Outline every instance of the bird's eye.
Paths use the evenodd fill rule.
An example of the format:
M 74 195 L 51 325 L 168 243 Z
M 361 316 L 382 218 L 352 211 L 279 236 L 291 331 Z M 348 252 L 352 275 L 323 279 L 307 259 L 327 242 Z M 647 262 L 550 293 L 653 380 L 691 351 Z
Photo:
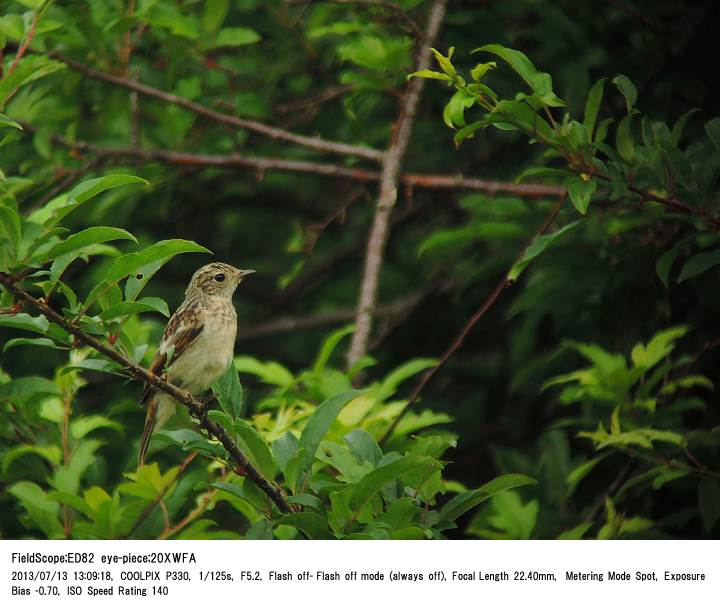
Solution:
M 214 276 L 215 281 L 219 282 L 223 282 L 225 280 L 225 276 L 222 272 Z

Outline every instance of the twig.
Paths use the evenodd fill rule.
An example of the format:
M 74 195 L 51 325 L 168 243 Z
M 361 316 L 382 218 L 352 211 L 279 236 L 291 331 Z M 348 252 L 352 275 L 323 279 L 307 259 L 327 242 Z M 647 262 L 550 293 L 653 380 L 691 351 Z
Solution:
M 131 528 L 125 536 L 125 538 L 131 537 L 134 533 L 151 514 L 154 510 L 163 500 L 169 490 L 180 478 L 188 467 L 196 457 L 198 453 L 196 452 L 191 452 L 182 462 L 173 478 L 162 490 L 157 496 L 143 511 L 139 516 Z
M 633 466 L 633 462 L 629 461 L 622 469 L 603 495 L 596 501 L 593 507 L 587 515 L 584 520 L 585 523 L 593 523 L 604 507 L 606 500 L 614 495 L 628 477 L 632 470 Z
M 318 136 L 306 136 L 251 120 L 223 113 L 187 99 L 124 77 L 111 74 L 91 67 L 52 51 L 48 51 L 44 54 L 64 63 L 74 70 L 94 79 L 110 83 L 180 107 L 221 124 L 254 132 L 276 140 L 292 143 L 322 152 L 364 158 L 378 162 L 382 160 L 384 153 L 367 146 L 353 145 L 324 139 Z M 12 48 L 13 44 L 6 46 Z
M 389 234 L 391 214 L 396 202 L 401 167 L 410 141 L 425 79 L 412 79 L 408 85 L 406 94 L 393 139 L 384 155 L 381 168 L 380 190 L 367 245 L 364 269 L 360 287 L 355 324 L 355 330 L 347 356 L 348 369 L 366 353 L 373 321 L 373 312 L 377 300 L 379 279 L 385 247 Z M 447 0 L 435 0 L 430 10 L 426 32 L 417 63 L 417 72 L 426 69 L 430 66 L 431 47 L 435 45 L 445 14 Z
M 7 76 L 8 77 L 14 72 L 17 67 L 19 62 L 32 42 L 35 34 L 36 28 L 39 18 L 40 10 L 36 10 L 34 14 L 32 23 L 29 32 L 18 49 L 15 57 L 8 71 Z
M 465 339 L 476 324 L 494 304 L 504 289 L 510 285 L 509 274 L 516 261 L 521 259 L 528 247 L 541 235 L 546 232 L 559 213 L 564 197 L 555 204 L 543 223 L 501 279 L 475 313 L 470 317 L 454 340 L 441 357 L 436 365 L 426 370 L 413 390 L 407 402 L 380 440 L 380 445 L 384 444 L 390 439 L 398 424 L 418 398 L 423 389 L 432 377 L 440 370 L 462 345 Z
M 290 513 L 292 509 L 285 499 L 281 490 L 263 476 L 249 461 L 222 426 L 211 420 L 204 405 L 187 392 L 155 375 L 145 368 L 133 362 L 120 353 L 88 334 L 44 303 L 30 295 L 22 288 L 6 273 L 0 272 L 0 283 L 14 296 L 42 314 L 48 319 L 56 323 L 83 343 L 121 365 L 132 376 L 147 383 L 160 390 L 187 407 L 190 413 L 208 433 L 218 439 L 233 459 L 245 472 L 247 477 L 254 481 L 264 493 L 269 496 L 280 510 L 285 513 Z
M 321 314 L 281 317 L 270 322 L 239 328 L 237 334 L 237 341 L 244 341 L 266 336 L 291 333 L 302 330 L 331 325 L 351 320 L 355 317 L 355 309 L 349 308 Z M 419 293 L 395 300 L 386 304 L 378 306 L 374 313 L 378 317 L 389 317 L 401 314 L 406 310 L 414 308 L 425 295 L 425 291 Z

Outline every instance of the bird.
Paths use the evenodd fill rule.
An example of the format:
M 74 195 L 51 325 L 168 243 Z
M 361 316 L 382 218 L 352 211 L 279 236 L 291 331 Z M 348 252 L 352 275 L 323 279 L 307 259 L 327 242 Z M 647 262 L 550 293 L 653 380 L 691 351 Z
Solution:
M 169 319 L 149 369 L 155 375 L 165 375 L 167 381 L 193 394 L 205 390 L 227 370 L 232 363 L 237 327 L 237 314 L 232 302 L 234 292 L 243 279 L 256 271 L 239 269 L 223 262 L 213 262 L 200 268 L 194 273 L 186 290 L 184 301 Z M 140 403 L 146 405 L 146 419 L 140 443 L 138 466 L 144 465 L 149 443 L 154 430 L 158 429 L 175 413 L 176 403 L 170 396 L 147 384 Z

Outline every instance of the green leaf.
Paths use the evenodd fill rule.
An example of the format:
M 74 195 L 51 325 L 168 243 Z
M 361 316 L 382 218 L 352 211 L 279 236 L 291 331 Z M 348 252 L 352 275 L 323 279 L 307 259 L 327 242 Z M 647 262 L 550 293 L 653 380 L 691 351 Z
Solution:
M 571 496 L 577 486 L 595 467 L 598 463 L 604 459 L 606 455 L 600 455 L 581 464 L 570 472 L 567 477 L 567 487 L 568 485 L 567 497 Z
M 565 179 L 574 175 L 569 170 L 546 167 L 533 167 L 525 170 L 514 180 L 519 183 L 529 178 L 552 178 Z
M 596 123 L 598 113 L 602 100 L 606 78 L 602 78 L 593 85 L 590 91 L 586 102 L 583 123 L 592 141 L 592 139 L 594 130 Z
M 4 108 L 5 104 L 15 91 L 24 85 L 44 77 L 57 71 L 66 69 L 67 67 L 64 63 L 54 60 L 42 55 L 29 54 L 21 58 L 12 74 L 6 74 L 0 81 L 0 109 Z
M 123 428 L 120 424 L 108 418 L 101 415 L 91 415 L 75 419 L 70 425 L 70 432 L 72 437 L 76 440 L 82 439 L 87 435 L 97 429 L 104 428 L 112 429 L 118 432 L 122 432 Z
M 19 346 L 23 346 L 44 347 L 58 349 L 65 349 L 67 348 L 58 345 L 52 340 L 48 338 L 15 338 L 6 342 L 3 348 L 3 352 L 5 352 L 12 348 Z
M 396 392 L 399 385 L 408 379 L 423 371 L 433 367 L 438 364 L 438 360 L 433 358 L 418 358 L 407 362 L 395 369 L 384 378 L 378 390 L 378 399 L 383 400 L 391 396 Z
M 677 120 L 672 129 L 671 136 L 671 141 L 674 146 L 678 146 L 688 121 L 694 113 L 701 111 L 696 108 L 690 110 L 686 112 Z
M 332 354 L 341 340 L 345 337 L 353 333 L 355 328 L 354 325 L 347 325 L 329 335 L 327 339 L 324 341 L 313 366 L 313 374 L 319 377 L 325 370 L 328 362 Z
M 4 384 L 0 385 L 0 402 L 5 401 L 21 401 L 37 395 L 47 394 L 52 395 L 57 395 L 61 394 L 60 388 L 54 383 L 44 378 L 35 376 L 29 376 L 12 380 Z
M 533 478 L 520 474 L 507 474 L 498 477 L 475 490 L 471 490 L 460 493 L 451 499 L 440 511 L 439 517 L 441 521 L 454 522 L 461 516 L 468 511 L 494 495 L 503 491 L 510 489 L 538 483 Z
M 205 8 L 202 19 L 203 27 L 206 33 L 212 36 L 215 34 L 225 19 L 230 4 L 230 0 L 205 0 Z
M 631 358 L 634 365 L 640 368 L 649 369 L 653 367 L 672 352 L 675 346 L 675 342 L 686 334 L 689 329 L 687 326 L 676 326 L 657 333 L 653 337 L 647 345 L 639 343 L 634 346 L 631 353 Z
M 720 263 L 720 249 L 713 251 L 695 255 L 688 260 L 684 265 L 677 280 L 678 284 L 688 279 L 692 278 L 701 274 Z
M 47 461 L 52 466 L 56 466 L 60 464 L 62 459 L 62 452 L 58 446 L 45 446 L 24 444 L 10 448 L 4 455 L 2 463 L 3 472 L 6 474 L 14 461 L 19 458 L 28 454 L 33 454 L 39 456 Z
M 219 403 L 224 412 L 233 420 L 237 419 L 242 416 L 243 406 L 243 389 L 240 383 L 238 373 L 234 366 L 230 366 L 221 377 L 212 384 L 212 390 Z
M 234 430 L 242 439 L 249 451 L 249 456 L 264 476 L 271 480 L 274 479 L 278 468 L 277 464 L 270 449 L 257 430 L 240 419 L 234 420 Z
M 262 38 L 259 34 L 250 28 L 240 27 L 229 27 L 220 30 L 216 38 L 215 47 L 235 47 L 253 44 L 259 42 Z
M 7 238 L 12 248 L 12 256 L 16 257 L 16 252 L 21 241 L 22 232 L 21 227 L 21 220 L 16 210 L 12 207 L 4 204 L 0 204 L 0 238 Z
M 79 184 L 68 193 L 66 197 L 60 198 L 30 215 L 30 220 L 39 222 L 48 227 L 52 227 L 70 213 L 89 200 L 107 190 L 130 184 L 149 184 L 146 180 L 136 176 L 120 174 L 113 174 L 85 181 Z
M 450 76 L 441 72 L 437 72 L 432 70 L 426 69 L 409 74 L 407 78 L 415 77 L 419 77 L 447 81 L 451 80 Z
M 49 328 L 49 323 L 45 317 L 41 315 L 36 317 L 33 317 L 25 313 L 19 313 L 12 315 L 0 315 L 0 326 L 9 327 L 14 329 L 23 330 L 44 334 Z
M 43 259 L 48 260 L 53 259 L 65 254 L 76 251 L 91 245 L 116 240 L 130 240 L 137 243 L 137 239 L 130 233 L 122 229 L 111 227 L 92 227 L 72 235 L 65 240 L 52 247 L 48 252 L 44 254 Z
M 555 96 L 552 90 L 552 80 L 549 74 L 538 71 L 530 60 L 526 55 L 519 51 L 496 44 L 489 44 L 474 50 L 473 53 L 478 52 L 489 52 L 499 57 L 508 63 L 511 67 L 532 89 L 546 106 L 563 106 L 564 102 Z
M 669 275 L 673 265 L 678 256 L 687 244 L 687 240 L 682 240 L 665 252 L 658 259 L 656 265 L 656 272 L 665 287 L 668 287 L 669 283 Z
M 486 63 L 481 63 L 476 65 L 476 67 L 471 70 L 471 74 L 472 78 L 476 81 L 480 81 L 488 71 L 496 68 L 497 66 L 496 62 L 488 62 Z
M 330 539 L 332 536 L 326 525 L 325 521 L 320 515 L 310 512 L 299 512 L 286 515 L 276 521 L 275 526 L 287 525 L 295 528 L 303 532 L 309 539 Z
M 15 128 L 21 131 L 24 129 L 21 124 L 11 119 L 4 114 L 0 113 L 0 127 L 8 127 Z
M 376 466 L 383 455 L 382 451 L 376 440 L 366 431 L 362 429 L 354 429 L 344 436 L 345 441 L 355 456 Z
M 170 315 L 167 303 L 162 299 L 154 297 L 145 297 L 136 302 L 132 302 L 124 301 L 111 306 L 97 316 L 104 321 L 106 321 L 129 315 L 146 312 L 158 312 L 168 318 Z
M 635 155 L 635 147 L 631 127 L 634 114 L 632 113 L 623 118 L 624 119 L 620 122 L 616 134 L 616 145 L 617 151 L 622 159 L 626 161 L 632 161 Z
M 304 451 L 304 460 L 298 473 L 302 474 L 309 469 L 314 459 L 319 444 L 342 409 L 353 399 L 364 392 L 356 390 L 349 390 L 330 398 L 317 407 L 308 420 L 299 441 L 299 451 Z
M 620 74 L 614 78 L 612 82 L 615 84 L 625 98 L 628 113 L 631 112 L 637 99 L 637 92 L 636 88 L 632 82 L 627 76 Z
M 720 116 L 709 121 L 705 126 L 705 130 L 709 138 L 715 147 L 720 151 Z
M 508 281 L 515 281 L 520 275 L 532 260 L 544 252 L 547 247 L 564 234 L 574 229 L 581 221 L 578 220 L 567 225 L 552 234 L 538 236 L 525 251 L 522 256 L 513 266 L 508 274 Z
M 597 182 L 595 179 L 585 180 L 581 178 L 574 178 L 567 185 L 568 193 L 573 204 L 580 213 L 586 215 L 592 196 L 597 188 Z
M 296 380 L 290 371 L 282 365 L 275 362 L 262 362 L 254 358 L 246 356 L 239 356 L 234 359 L 234 366 L 239 372 L 243 372 L 255 375 L 264 382 L 281 387 L 286 387 L 290 385 Z
M 594 523 L 591 522 L 587 523 L 583 523 L 561 533 L 557 538 L 559 540 L 577 540 L 582 539 L 585 534 L 592 527 Z
M 698 486 L 698 499 L 703 525 L 706 530 L 709 534 L 720 518 L 720 483 L 714 480 L 702 479 Z
M 466 124 L 464 116 L 464 111 L 474 105 L 476 101 L 476 97 L 461 89 L 454 94 L 444 108 L 443 119 L 446 125 L 451 128 L 462 127 Z
M 112 284 L 127 276 L 152 263 L 161 261 L 166 262 L 176 255 L 184 253 L 213 253 L 206 248 L 192 241 L 181 239 L 171 239 L 158 242 L 138 252 L 123 255 L 115 259 L 104 280 L 104 284 Z
M 30 519 L 45 535 L 47 539 L 61 538 L 63 529 L 58 517 L 59 505 L 56 501 L 49 500 L 46 492 L 33 482 L 22 481 L 12 485 L 6 490 L 9 494 L 15 496 L 27 512 Z
M 439 463 L 435 460 L 427 457 L 416 455 L 409 455 L 398 459 L 386 465 L 377 468 L 363 477 L 354 487 L 350 501 L 350 508 L 356 512 L 360 511 L 374 495 L 380 491 L 384 486 L 402 476 L 410 474 L 420 468 L 431 468 Z

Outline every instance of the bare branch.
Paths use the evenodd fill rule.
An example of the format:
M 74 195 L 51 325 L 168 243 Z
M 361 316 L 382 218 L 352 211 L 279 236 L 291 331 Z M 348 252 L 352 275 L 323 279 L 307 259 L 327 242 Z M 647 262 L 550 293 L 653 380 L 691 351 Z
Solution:
M 145 161 L 158 161 L 173 165 L 189 167 L 242 168 L 253 169 L 262 174 L 267 171 L 276 171 L 307 174 L 341 178 L 366 183 L 379 181 L 381 176 L 379 172 L 333 164 L 268 157 L 249 156 L 237 154 L 223 155 L 188 153 L 180 151 L 141 148 L 132 146 L 128 147 L 106 147 L 80 140 L 71 141 L 57 133 L 50 138 L 52 142 L 74 150 L 93 153 L 99 157 L 114 158 L 134 158 Z M 470 190 L 484 192 L 490 195 L 505 193 L 525 198 L 544 198 L 561 196 L 565 191 L 563 187 L 532 183 L 517 183 L 466 177 L 462 175 L 447 175 L 406 173 L 400 176 L 400 181 L 409 188 L 419 188 L 435 190 Z M 37 130 L 34 126 L 22 122 L 24 130 L 32 134 Z
M 280 317 L 272 321 L 238 328 L 237 338 L 238 342 L 266 336 L 291 333 L 323 326 L 328 326 L 352 320 L 355 315 L 355 308 L 348 308 L 320 314 Z M 402 314 L 405 310 L 414 308 L 419 301 L 426 295 L 424 291 L 398 299 L 383 305 L 378 306 L 374 313 L 379 317 L 386 317 Z
M 47 319 L 56 323 L 83 343 L 121 365 L 132 376 L 153 386 L 187 407 L 190 413 L 209 434 L 219 440 L 235 462 L 244 472 L 275 504 L 284 514 L 294 511 L 287 502 L 281 490 L 263 476 L 249 461 L 222 426 L 211 420 L 204 405 L 187 392 L 157 376 L 145 368 L 133 362 L 117 351 L 88 334 L 44 303 L 33 297 L 16 283 L 16 279 L 0 271 L 0 283 L 18 299 L 44 315 Z
M 435 366 L 426 370 L 413 390 L 407 402 L 381 439 L 380 444 L 387 442 L 391 437 L 399 422 L 415 402 L 428 382 L 447 362 L 462 345 L 468 335 L 477 323 L 494 304 L 503 291 L 511 283 L 508 278 L 515 261 L 508 269 L 501 279 L 478 309 L 468 320 L 451 344 L 440 358 Z M 521 259 L 527 249 L 535 240 L 539 236 L 546 232 L 559 213 L 564 197 L 563 195 L 553 207 L 546 219 L 517 257 L 516 261 Z
M 408 86 L 393 139 L 383 158 L 380 181 L 380 191 L 366 250 L 366 256 L 358 303 L 356 318 L 356 327 L 347 356 L 348 368 L 366 353 L 373 321 L 373 312 L 377 299 L 379 278 L 386 243 L 389 234 L 390 218 L 397 199 L 397 192 L 401 167 L 410 141 L 425 79 L 412 79 Z M 430 62 L 431 48 L 434 44 L 444 19 L 447 0 L 434 0 L 428 19 L 427 29 L 417 63 L 417 71 L 428 69 Z

